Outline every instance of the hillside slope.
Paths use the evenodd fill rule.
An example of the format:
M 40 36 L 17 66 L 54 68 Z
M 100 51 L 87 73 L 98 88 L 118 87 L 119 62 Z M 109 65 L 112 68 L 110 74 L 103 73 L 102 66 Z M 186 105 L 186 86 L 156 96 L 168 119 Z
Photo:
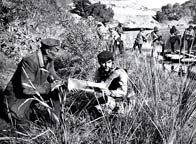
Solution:
M 117 1 L 119 0 L 102 0 L 101 3 L 105 4 L 109 7 L 111 7 L 114 11 L 114 20 L 116 20 L 120 22 L 129 27 L 136 27 L 141 26 L 139 27 L 144 27 L 148 26 L 149 27 L 153 27 L 154 25 L 158 25 L 158 22 L 153 19 L 152 16 L 156 15 L 156 11 L 148 9 L 148 8 L 143 6 L 138 0 L 131 1 L 127 0 L 123 0 Z M 98 0 L 89 0 L 93 3 L 100 1 Z

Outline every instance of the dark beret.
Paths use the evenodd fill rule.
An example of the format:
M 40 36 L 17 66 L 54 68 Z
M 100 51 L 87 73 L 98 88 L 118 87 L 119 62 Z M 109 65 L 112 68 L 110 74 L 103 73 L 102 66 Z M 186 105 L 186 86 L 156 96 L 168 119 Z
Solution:
M 113 53 L 109 51 L 101 51 L 103 52 L 99 53 L 97 57 L 98 57 L 99 64 L 100 63 L 104 63 L 109 60 L 114 60 Z
M 47 48 L 58 46 L 60 46 L 60 41 L 56 39 L 50 38 L 45 38 L 47 39 L 42 39 L 41 42 L 42 46 L 46 47 Z

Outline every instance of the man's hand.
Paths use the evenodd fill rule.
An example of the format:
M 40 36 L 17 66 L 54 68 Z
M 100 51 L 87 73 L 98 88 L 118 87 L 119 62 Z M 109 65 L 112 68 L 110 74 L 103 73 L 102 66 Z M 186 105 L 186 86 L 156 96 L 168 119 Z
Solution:
M 64 81 L 56 80 L 52 82 L 51 85 L 51 91 L 55 91 L 53 90 L 57 89 L 63 85 L 64 85 Z
M 105 96 L 111 96 L 112 94 L 110 90 L 109 89 L 105 89 L 101 91 L 103 92 Z

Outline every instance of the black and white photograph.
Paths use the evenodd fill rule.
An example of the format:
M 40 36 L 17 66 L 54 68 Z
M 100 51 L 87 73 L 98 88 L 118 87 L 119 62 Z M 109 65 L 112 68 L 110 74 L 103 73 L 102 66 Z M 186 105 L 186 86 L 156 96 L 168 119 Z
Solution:
M 0 0 L 0 144 L 196 144 L 196 0 Z

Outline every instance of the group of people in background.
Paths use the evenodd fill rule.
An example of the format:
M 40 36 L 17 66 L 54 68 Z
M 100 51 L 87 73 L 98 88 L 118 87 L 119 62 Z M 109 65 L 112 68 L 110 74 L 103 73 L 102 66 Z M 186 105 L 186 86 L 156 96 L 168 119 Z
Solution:
M 138 48 L 139 53 L 142 53 L 142 48 L 143 44 L 147 42 L 150 38 L 151 45 L 154 50 L 157 46 L 160 46 L 162 50 L 161 51 L 162 55 L 166 49 L 166 44 L 168 41 L 169 45 L 171 54 L 175 53 L 176 48 L 178 47 L 181 53 L 183 50 L 187 50 L 186 51 L 189 55 L 192 48 L 196 43 L 195 32 L 196 34 L 196 26 L 194 27 L 190 25 L 185 29 L 183 33 L 180 33 L 180 32 L 174 24 L 171 28 L 169 28 L 168 34 L 165 34 L 169 37 L 163 39 L 163 37 L 158 27 L 156 25 L 150 33 L 145 34 L 145 28 L 141 28 L 136 36 L 135 41 L 134 39 L 132 50 L 138 50 L 135 48 Z M 112 27 L 107 28 L 106 26 L 101 27 L 103 26 L 100 24 L 98 24 L 98 35 L 107 42 L 108 47 L 107 50 L 113 52 L 116 56 L 118 53 L 123 54 L 125 50 L 124 45 L 122 38 L 123 31 L 123 27 L 121 23 L 120 23 L 115 27 L 110 28 Z M 105 28 L 105 30 L 102 29 Z
M 184 30 L 183 34 L 181 34 L 179 30 L 173 25 L 169 30 L 169 37 L 165 39 L 167 39 L 170 46 L 170 51 L 173 55 L 174 54 L 177 47 L 181 53 L 184 49 L 188 55 L 189 53 L 190 55 L 191 50 L 196 43 L 196 37 L 195 39 L 196 29 L 196 25 L 194 28 L 192 25 L 188 25 L 190 26 Z M 159 27 L 155 26 L 150 34 L 145 35 L 144 32 L 145 28 L 141 28 L 135 39 L 133 46 L 133 50 L 136 50 L 136 47 L 138 47 L 138 50 L 140 54 L 142 51 L 142 45 L 146 42 L 149 37 L 151 37 L 150 42 L 151 40 L 151 47 L 152 45 L 153 49 L 156 49 L 157 45 L 158 45 L 162 47 L 162 49 L 161 53 L 164 54 L 165 47 L 166 45 L 166 41 L 163 41 L 163 38 L 159 31 Z
M 111 51 L 115 56 L 119 54 L 123 54 L 124 52 L 124 44 L 122 39 L 123 29 L 122 25 L 121 23 L 117 23 L 119 24 L 115 27 L 111 27 L 107 28 L 108 27 L 102 24 L 98 24 L 97 26 L 97 30 L 99 38 L 104 40 L 105 42 L 106 40 L 107 46 L 106 50 Z

